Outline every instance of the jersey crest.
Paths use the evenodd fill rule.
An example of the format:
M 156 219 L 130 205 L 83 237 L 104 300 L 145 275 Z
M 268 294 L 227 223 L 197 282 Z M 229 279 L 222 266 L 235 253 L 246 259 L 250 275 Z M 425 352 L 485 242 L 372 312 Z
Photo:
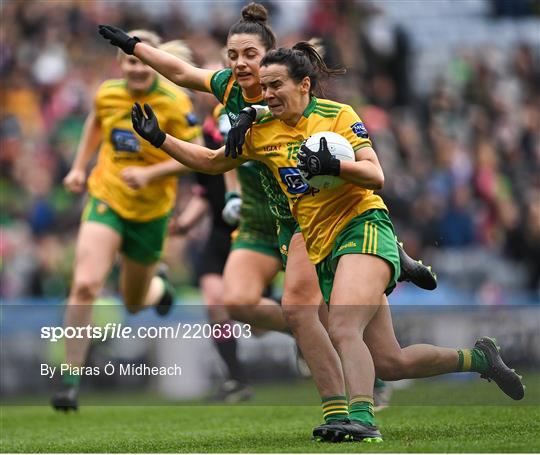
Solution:
M 132 131 L 118 128 L 113 128 L 111 131 L 111 139 L 110 139 L 115 151 L 128 152 L 140 152 L 140 143 L 137 137 Z

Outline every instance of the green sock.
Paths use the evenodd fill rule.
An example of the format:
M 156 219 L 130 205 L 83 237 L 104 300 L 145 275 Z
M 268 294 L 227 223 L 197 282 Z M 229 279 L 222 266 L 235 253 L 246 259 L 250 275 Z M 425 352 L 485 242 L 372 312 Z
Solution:
M 347 418 L 348 416 L 348 406 L 347 399 L 345 395 L 339 396 L 334 396 L 322 398 L 322 402 L 323 416 L 326 423 Z
M 386 385 L 386 384 L 382 379 L 376 378 L 375 379 L 374 388 L 385 387 Z
M 352 420 L 373 425 L 375 424 L 373 406 L 373 399 L 371 396 L 361 395 L 356 396 L 352 397 L 349 403 L 349 419 Z
M 489 368 L 489 363 L 483 351 L 477 348 L 470 349 L 458 349 L 458 362 L 457 371 L 463 372 L 470 371 L 474 372 L 483 373 Z
M 62 375 L 62 383 L 67 386 L 77 386 L 79 385 L 81 380 L 81 376 L 79 375 L 67 373 Z

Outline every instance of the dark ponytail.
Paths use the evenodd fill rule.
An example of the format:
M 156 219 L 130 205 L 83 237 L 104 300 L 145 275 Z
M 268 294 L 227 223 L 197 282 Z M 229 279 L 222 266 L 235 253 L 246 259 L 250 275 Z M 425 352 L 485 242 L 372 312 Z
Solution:
M 251 3 L 242 9 L 241 14 L 242 17 L 229 29 L 228 38 L 236 34 L 244 34 L 257 35 L 260 39 L 264 47 L 267 51 L 275 48 L 276 42 L 276 38 L 271 28 L 267 25 L 268 13 L 266 9 L 263 5 L 256 3 Z
M 261 67 L 273 64 L 280 64 L 285 65 L 288 69 L 289 75 L 296 83 L 300 83 L 306 76 L 310 78 L 311 84 L 310 95 L 321 95 L 324 93 L 321 78 L 327 79 L 331 77 L 344 74 L 347 71 L 343 68 L 338 68 L 332 69 L 327 67 L 322 57 L 313 45 L 308 42 L 303 41 L 297 43 L 291 48 L 281 48 L 268 52 L 263 58 L 260 64 Z

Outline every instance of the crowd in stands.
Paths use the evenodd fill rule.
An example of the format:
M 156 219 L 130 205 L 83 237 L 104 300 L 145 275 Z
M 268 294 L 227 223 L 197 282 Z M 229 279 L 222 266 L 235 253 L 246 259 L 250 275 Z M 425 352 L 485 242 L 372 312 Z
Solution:
M 538 297 L 540 284 L 540 52 L 536 43 L 515 42 L 507 53 L 487 46 L 467 47 L 466 39 L 445 66 L 433 74 L 430 85 L 419 90 L 414 83 L 415 52 L 408 31 L 389 20 L 375 2 L 319 1 L 298 10 L 298 21 L 292 24 L 281 2 L 266 2 L 282 46 L 315 36 L 322 38 L 328 65 L 347 67 L 348 73 L 327 86 L 327 96 L 353 105 L 364 120 L 385 170 L 386 182 L 382 194 L 390 209 L 397 233 L 412 256 L 427 258 L 440 268 L 440 280 L 458 278 L 475 289 L 497 280 L 495 270 L 506 270 L 509 277 L 502 285 L 529 290 Z M 97 23 L 110 23 L 125 29 L 150 28 L 167 39 L 181 39 L 192 45 L 197 65 L 219 61 L 227 27 L 236 17 L 242 3 L 218 4 L 215 9 L 207 8 L 204 28 L 187 3 L 128 3 L 103 1 L 8 1 L 2 2 L 0 56 L 0 231 L 1 270 L 0 295 L 4 298 L 24 296 L 65 296 L 69 285 L 75 236 L 83 201 L 81 197 L 69 195 L 61 184 L 73 158 L 84 121 L 100 81 L 118 75 L 115 50 L 97 35 Z M 467 267 L 476 264 L 485 271 L 480 282 Z M 452 270 L 451 263 L 464 264 Z

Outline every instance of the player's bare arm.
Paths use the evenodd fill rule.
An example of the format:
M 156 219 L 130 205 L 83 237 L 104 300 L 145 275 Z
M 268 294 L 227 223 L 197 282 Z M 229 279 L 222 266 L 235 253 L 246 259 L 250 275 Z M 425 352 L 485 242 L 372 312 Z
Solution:
M 63 182 L 65 187 L 68 191 L 78 193 L 84 190 L 86 178 L 86 168 L 93 155 L 97 152 L 101 139 L 101 126 L 94 110 L 92 110 L 86 119 L 83 129 L 82 137 L 77 150 L 75 159 L 69 172 L 66 176 Z
M 224 153 L 225 147 L 216 150 L 212 150 L 202 146 L 177 139 L 170 135 L 166 134 L 160 129 L 158 121 L 151 107 L 147 104 L 144 105 L 144 114 L 142 107 L 136 102 L 132 110 L 132 120 L 135 131 L 142 137 L 154 146 L 163 150 L 175 159 L 184 165 L 196 171 L 211 174 L 218 174 L 226 172 L 242 164 L 242 161 L 227 158 Z
M 111 25 L 99 25 L 99 33 L 113 45 L 118 47 L 128 54 L 134 55 L 161 74 L 174 83 L 180 86 L 201 91 L 209 91 L 205 83 L 213 71 L 198 68 L 179 58 L 174 56 L 167 52 L 151 46 L 139 41 L 137 37 L 132 37 L 128 35 L 121 29 Z
M 384 182 L 384 173 L 374 150 L 370 147 L 364 147 L 355 152 L 356 161 L 342 161 L 340 168 L 340 177 L 354 184 L 367 189 L 376 190 L 382 189 Z

